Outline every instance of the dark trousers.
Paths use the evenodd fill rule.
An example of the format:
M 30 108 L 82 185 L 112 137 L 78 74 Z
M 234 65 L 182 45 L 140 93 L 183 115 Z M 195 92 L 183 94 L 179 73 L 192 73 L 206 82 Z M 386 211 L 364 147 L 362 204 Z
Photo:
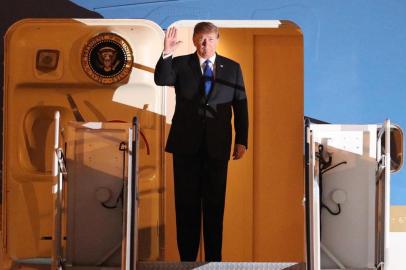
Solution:
M 201 226 L 201 218 L 203 218 L 203 233 L 204 239 L 205 261 L 221 261 L 223 222 L 228 160 L 218 160 L 208 157 L 206 151 L 202 150 L 194 156 L 173 154 L 176 217 L 178 250 L 182 261 L 196 261 L 199 246 Z

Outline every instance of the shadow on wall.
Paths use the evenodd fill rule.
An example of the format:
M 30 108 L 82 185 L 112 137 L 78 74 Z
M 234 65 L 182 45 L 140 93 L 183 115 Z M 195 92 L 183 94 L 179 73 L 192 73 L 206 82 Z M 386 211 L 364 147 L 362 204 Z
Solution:
M 3 64 L 4 58 L 4 36 L 8 28 L 17 21 L 26 18 L 103 18 L 99 13 L 88 10 L 73 3 L 67 0 L 34 0 L 36 1 L 28 0 L 3 0 L 0 9 L 0 34 L 3 40 L 0 43 L 0 83 L 1 87 L 0 104 L 3 104 L 3 93 L 4 87 L 3 83 L 4 75 L 4 68 Z M 3 134 L 2 128 L 3 126 L 3 109 L 0 112 L 0 140 L 3 141 L 2 133 Z M 3 148 L 2 143 L 0 143 L 0 164 L 2 164 Z M 0 184 L 3 183 L 1 179 Z M 1 173 L 0 177 L 2 177 Z

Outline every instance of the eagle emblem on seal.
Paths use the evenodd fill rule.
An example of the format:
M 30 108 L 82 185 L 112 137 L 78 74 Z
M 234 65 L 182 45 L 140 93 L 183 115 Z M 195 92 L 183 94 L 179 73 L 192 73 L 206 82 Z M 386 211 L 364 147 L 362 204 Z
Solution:
M 128 77 L 131 72 L 133 63 L 133 54 L 129 43 L 122 37 L 114 33 L 100 33 L 88 41 L 82 50 L 81 61 L 84 72 L 92 79 L 102 84 L 112 84 L 123 80 Z

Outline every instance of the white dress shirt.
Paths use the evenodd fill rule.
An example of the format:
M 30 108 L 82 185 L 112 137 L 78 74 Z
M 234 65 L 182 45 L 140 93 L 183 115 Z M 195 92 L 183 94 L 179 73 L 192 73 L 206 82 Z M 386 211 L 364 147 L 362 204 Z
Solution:
M 205 66 L 205 63 L 204 63 L 207 59 L 202 58 L 200 55 L 198 55 L 199 61 L 200 66 L 202 74 L 203 74 Z M 213 76 L 215 76 L 215 70 L 214 65 L 216 57 L 216 54 L 213 55 L 213 56 L 208 59 L 209 61 L 210 59 L 212 71 L 213 72 Z
M 202 75 L 204 71 L 205 63 L 206 59 L 202 58 L 201 56 L 197 54 L 198 55 L 199 63 L 201 69 Z M 214 77 L 215 75 L 215 65 L 214 65 L 216 57 L 216 54 L 213 55 L 213 56 L 209 58 L 210 61 L 212 66 L 211 66 L 213 74 Z M 163 53 L 162 54 L 163 59 L 165 59 L 173 55 L 172 53 L 167 54 Z

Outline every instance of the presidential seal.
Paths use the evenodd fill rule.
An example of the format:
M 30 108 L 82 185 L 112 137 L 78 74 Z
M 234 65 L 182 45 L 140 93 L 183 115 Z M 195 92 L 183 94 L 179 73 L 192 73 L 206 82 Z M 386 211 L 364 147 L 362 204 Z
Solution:
M 102 84 L 112 84 L 120 81 L 128 77 L 131 72 L 133 63 L 133 57 L 130 45 L 126 40 L 117 34 L 109 33 L 101 33 L 89 40 L 82 50 L 81 61 L 83 69 L 88 76 L 94 80 Z

